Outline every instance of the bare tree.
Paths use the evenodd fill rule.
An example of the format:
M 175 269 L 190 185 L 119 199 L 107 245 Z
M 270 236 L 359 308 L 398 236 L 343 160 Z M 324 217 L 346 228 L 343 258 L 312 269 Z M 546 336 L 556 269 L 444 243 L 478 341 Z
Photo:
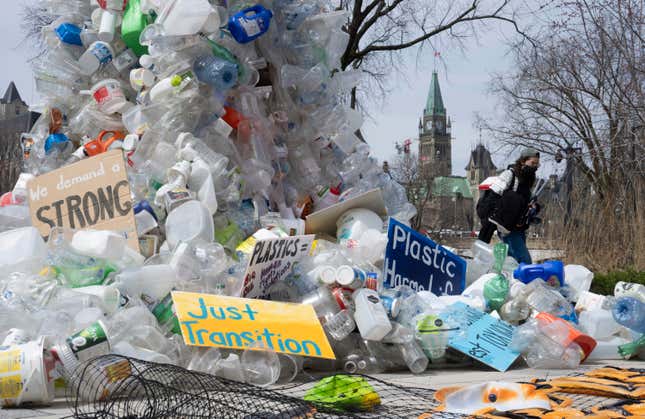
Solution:
M 414 229 L 419 230 L 423 225 L 424 214 L 432 197 L 432 189 L 433 177 L 429 176 L 420 169 L 418 156 L 414 153 L 399 153 L 392 161 L 388 162 L 389 172 L 393 179 L 405 187 L 407 197 L 409 202 L 416 207 L 417 213 L 411 224 Z
M 607 233 L 600 234 L 596 224 L 586 225 L 602 219 L 634 226 L 643 224 L 642 199 L 645 186 L 643 155 L 645 150 L 645 47 L 644 4 L 642 0 L 559 0 L 556 5 L 556 17 L 537 30 L 533 37 L 539 41 L 536 45 L 518 44 L 513 46 L 515 66 L 512 74 L 495 76 L 492 90 L 498 97 L 505 112 L 501 121 L 483 122 L 484 126 L 501 145 L 510 148 L 529 145 L 560 160 L 565 155 L 586 180 L 574 198 L 585 204 L 576 206 L 577 216 L 566 228 L 583 235 L 570 242 L 577 247 L 584 242 L 590 248 L 606 246 Z M 642 262 L 634 252 L 624 263 Z M 637 232 L 629 228 L 612 230 L 632 234 Z M 629 243 L 629 237 L 618 237 L 614 240 Z M 586 218 L 580 214 L 592 211 Z
M 360 69 L 369 76 L 366 80 L 368 92 L 373 99 L 379 91 L 383 97 L 391 73 L 400 67 L 402 50 L 416 46 L 435 45 L 442 34 L 457 43 L 476 34 L 477 24 L 483 24 L 487 21 L 499 21 L 513 25 L 519 33 L 523 33 L 516 22 L 515 13 L 511 8 L 512 0 L 453 0 L 449 1 L 435 0 L 340 0 L 340 8 L 350 11 L 351 15 L 345 29 L 349 36 L 349 42 L 341 59 L 341 69 Z M 356 108 L 358 104 L 358 86 L 351 91 L 351 107 Z

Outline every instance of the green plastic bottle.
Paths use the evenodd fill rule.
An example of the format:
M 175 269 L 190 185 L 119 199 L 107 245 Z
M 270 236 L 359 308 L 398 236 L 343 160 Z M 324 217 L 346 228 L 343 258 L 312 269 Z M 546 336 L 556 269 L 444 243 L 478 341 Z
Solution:
M 148 54 L 148 48 L 139 44 L 139 39 L 142 32 L 148 24 L 152 23 L 153 19 L 149 16 L 142 13 L 140 6 L 140 0 L 130 0 L 128 3 L 124 12 L 121 30 L 122 34 L 122 39 L 127 46 L 139 57 L 145 54 Z
M 493 268 L 493 272 L 497 275 L 495 277 L 490 279 L 484 286 L 483 293 L 488 306 L 492 310 L 499 310 L 506 300 L 509 292 L 510 287 L 509 282 L 502 273 L 503 265 L 508 252 L 508 245 L 503 243 L 497 243 L 493 250 L 495 261 Z

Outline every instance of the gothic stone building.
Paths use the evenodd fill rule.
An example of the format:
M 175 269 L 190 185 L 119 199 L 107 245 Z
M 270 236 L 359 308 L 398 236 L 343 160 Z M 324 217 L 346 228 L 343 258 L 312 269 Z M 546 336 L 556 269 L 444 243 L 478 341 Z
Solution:
M 432 196 L 424 210 L 422 227 L 429 231 L 439 231 L 448 229 L 456 231 L 471 231 L 479 225 L 475 210 L 475 206 L 479 195 L 478 185 L 487 177 L 495 174 L 496 168 L 492 161 L 489 151 L 481 144 L 473 150 L 466 170 L 467 177 L 452 176 L 452 151 L 451 120 L 447 115 L 442 96 L 437 73 L 433 72 L 425 108 L 419 122 L 419 165 L 422 176 L 432 180 Z
M 23 153 L 20 142 L 21 134 L 29 131 L 37 119 L 39 115 L 38 113 L 30 112 L 27 105 L 22 99 L 14 83 L 11 81 L 4 95 L 0 100 L 0 194 L 11 190 L 13 187 L 22 169 L 22 159 Z

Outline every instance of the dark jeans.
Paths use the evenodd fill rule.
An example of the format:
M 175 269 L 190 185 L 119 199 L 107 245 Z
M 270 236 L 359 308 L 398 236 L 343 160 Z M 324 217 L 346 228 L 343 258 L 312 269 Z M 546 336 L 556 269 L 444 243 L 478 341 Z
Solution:
M 526 242 L 526 231 L 512 231 L 509 235 L 502 237 L 503 242 L 509 245 L 509 255 L 515 259 L 519 263 L 532 264 L 532 259 L 527 247 Z
M 479 232 L 478 239 L 486 243 L 490 243 L 490 242 L 495 231 L 497 226 L 486 219 L 481 219 L 481 228 Z

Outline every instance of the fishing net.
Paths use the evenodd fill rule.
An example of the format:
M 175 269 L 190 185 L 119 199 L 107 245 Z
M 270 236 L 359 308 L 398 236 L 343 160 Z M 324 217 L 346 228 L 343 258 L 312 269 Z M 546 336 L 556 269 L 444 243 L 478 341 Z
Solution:
M 321 377 L 272 389 L 258 387 L 202 373 L 187 370 L 174 365 L 153 363 L 115 355 L 106 355 L 87 362 L 71 375 L 68 399 L 75 418 L 230 418 L 253 419 L 340 418 L 416 418 L 423 417 L 442 418 L 464 418 L 464 415 L 436 411 L 438 403 L 434 398 L 435 390 L 401 386 L 368 376 L 344 374 Z M 639 401 L 585 394 L 558 393 L 562 409 L 575 409 L 584 415 L 591 414 L 593 409 L 616 407 L 626 417 L 625 410 L 621 407 L 626 403 L 639 403 Z M 530 418 L 542 416 L 495 412 L 496 417 Z

